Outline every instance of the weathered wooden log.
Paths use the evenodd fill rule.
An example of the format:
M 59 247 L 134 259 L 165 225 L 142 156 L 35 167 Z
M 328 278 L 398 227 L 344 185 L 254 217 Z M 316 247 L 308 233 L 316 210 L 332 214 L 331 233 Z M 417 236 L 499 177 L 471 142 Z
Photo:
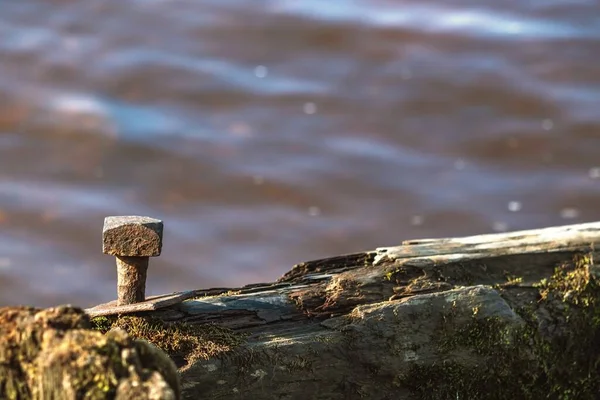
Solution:
M 596 399 L 600 390 L 600 288 L 600 266 L 595 263 L 595 249 L 600 243 L 600 222 L 536 230 L 462 238 L 411 240 L 396 246 L 299 264 L 276 282 L 250 285 L 240 288 L 205 289 L 158 297 L 132 308 L 101 306 L 87 310 L 98 330 L 107 331 L 118 325 L 134 336 L 146 338 L 165 350 L 178 365 L 184 399 L 542 399 Z
M 250 285 L 241 288 L 200 290 L 180 294 L 183 301 L 158 310 L 136 314 L 154 322 L 155 329 L 198 331 L 197 347 L 168 351 L 179 364 L 184 399 L 515 399 L 560 398 L 595 399 L 600 391 L 600 333 L 599 288 L 600 267 L 595 262 L 595 247 L 600 244 L 600 222 L 544 229 L 449 239 L 408 240 L 398 246 L 303 263 L 296 266 L 276 282 Z M 124 324 L 135 330 L 135 320 L 122 316 L 103 321 L 115 325 Z M 222 330 L 213 336 L 200 329 L 210 326 L 231 329 L 227 340 Z M 103 315 L 101 308 L 87 310 L 92 314 Z

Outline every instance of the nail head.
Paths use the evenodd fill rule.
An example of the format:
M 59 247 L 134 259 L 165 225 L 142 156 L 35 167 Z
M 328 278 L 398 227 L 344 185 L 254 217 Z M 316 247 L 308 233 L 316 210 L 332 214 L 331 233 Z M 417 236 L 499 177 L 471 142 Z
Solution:
M 152 257 L 159 256 L 162 248 L 163 221 L 149 217 L 139 216 L 110 216 L 105 218 L 103 230 L 103 253 L 116 256 L 129 257 Z

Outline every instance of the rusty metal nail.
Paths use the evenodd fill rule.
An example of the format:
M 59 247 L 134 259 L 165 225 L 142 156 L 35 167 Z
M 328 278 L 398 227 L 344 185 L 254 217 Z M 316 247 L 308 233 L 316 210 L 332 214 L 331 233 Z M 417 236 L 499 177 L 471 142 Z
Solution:
M 105 218 L 103 230 L 103 253 L 116 256 L 118 281 L 117 292 L 118 305 L 134 304 L 145 300 L 145 287 L 149 257 L 160 256 L 162 245 L 163 221 L 154 218 L 139 216 L 110 216 Z

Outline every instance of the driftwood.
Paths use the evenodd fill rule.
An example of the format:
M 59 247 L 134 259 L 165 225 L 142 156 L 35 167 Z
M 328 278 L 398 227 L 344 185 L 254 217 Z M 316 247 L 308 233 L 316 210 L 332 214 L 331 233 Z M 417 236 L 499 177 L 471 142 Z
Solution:
M 449 239 L 409 240 L 398 246 L 303 263 L 296 266 L 276 282 L 248 285 L 241 288 L 218 288 L 180 293 L 157 299 L 143 313 L 138 309 L 119 309 L 119 316 L 111 316 L 111 304 L 86 310 L 97 328 L 105 331 L 119 325 L 134 335 L 144 331 L 149 340 L 166 350 L 180 368 L 182 399 L 406 399 L 596 399 L 600 389 L 600 322 L 599 291 L 600 267 L 595 262 L 595 249 L 600 243 L 600 222 L 527 231 Z
M 600 222 L 527 231 L 449 239 L 429 239 L 405 241 L 399 246 L 308 262 L 297 265 L 276 282 L 231 289 L 196 290 L 193 298 L 145 315 L 166 323 L 193 326 L 212 324 L 228 328 L 246 339 L 244 344 L 206 359 L 197 359 L 180 366 L 183 397 L 190 399 L 422 399 L 595 398 L 600 391 L 598 376 L 600 365 L 600 314 L 597 307 L 599 266 L 594 263 L 594 248 L 600 244 Z

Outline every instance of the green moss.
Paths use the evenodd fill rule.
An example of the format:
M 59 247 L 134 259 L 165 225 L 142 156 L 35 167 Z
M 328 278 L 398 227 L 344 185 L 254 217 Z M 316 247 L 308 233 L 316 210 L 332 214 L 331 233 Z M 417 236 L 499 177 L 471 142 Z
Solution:
M 132 337 L 148 341 L 167 353 L 179 366 L 188 365 L 199 359 L 208 359 L 230 351 L 244 342 L 245 337 L 226 328 L 211 324 L 197 325 L 181 323 L 165 323 L 160 320 L 149 317 L 131 316 L 121 316 L 116 318 L 99 317 L 92 319 L 92 326 L 103 333 L 118 328 L 125 330 Z
M 0 339 L 0 370 L 0 397 L 11 399 L 99 399 L 114 398 L 119 387 L 129 384 L 138 387 L 145 385 L 148 376 L 154 371 L 158 371 L 178 397 L 179 382 L 175 367 L 170 359 L 161 352 L 150 359 L 143 359 L 140 354 L 151 347 L 148 343 L 136 342 L 119 330 L 105 335 L 97 331 L 91 331 L 89 317 L 80 309 L 64 306 L 44 310 L 22 307 L 0 308 Z
M 501 285 L 505 287 L 516 286 L 523 283 L 523 277 L 517 276 L 512 274 L 506 273 L 505 275 L 506 281 L 507 282 Z
M 122 365 L 120 356 L 122 344 L 101 336 L 94 337 L 87 331 L 70 331 L 58 347 L 52 349 L 52 355 L 43 366 L 41 380 L 41 393 L 49 395 L 61 397 L 65 389 L 62 385 L 57 385 L 57 382 L 68 381 L 70 390 L 74 390 L 75 398 L 96 399 L 114 398 L 119 377 L 127 375 L 126 367 Z
M 393 279 L 395 275 L 400 272 L 400 269 L 396 268 L 398 269 L 389 270 L 391 271 L 386 272 L 384 276 L 385 280 L 390 281 L 392 281 L 392 277 Z
M 396 377 L 395 384 L 408 388 L 417 399 L 429 400 L 440 399 L 510 399 L 514 398 L 525 399 L 543 398 L 544 390 L 537 385 L 539 375 L 535 357 L 528 349 L 531 342 L 531 328 L 511 325 L 496 317 L 478 318 L 475 314 L 467 324 L 452 326 L 455 322 L 453 317 L 442 319 L 442 325 L 437 333 L 439 339 L 436 345 L 438 356 L 443 362 L 439 364 L 429 365 L 415 364 L 407 371 Z M 455 357 L 460 354 L 460 363 Z
M 598 282 L 593 277 L 589 270 L 593 267 L 593 255 L 577 255 L 572 263 L 564 263 L 556 268 L 552 279 L 543 281 L 539 283 L 540 293 L 543 300 L 552 300 L 561 299 L 565 304 L 596 309 L 600 300 L 598 296 Z
M 101 316 L 91 319 L 92 329 L 98 330 L 104 333 L 110 330 L 110 329 L 112 325 L 112 321 L 108 318 L 104 316 Z
M 577 255 L 573 262 L 565 263 L 557 267 L 551 279 L 539 283 L 540 297 L 540 304 L 549 309 L 555 322 L 551 332 L 543 332 L 535 336 L 536 349 L 540 359 L 543 360 L 543 376 L 550 386 L 550 394 L 559 399 L 578 399 L 597 398 L 597 393 L 600 393 L 600 381 L 596 378 L 600 372 L 600 293 L 600 285 L 591 270 L 595 268 L 592 254 Z
M 583 399 L 597 399 L 600 388 L 600 382 L 597 378 L 600 370 L 600 291 L 593 265 L 593 255 L 577 255 L 572 261 L 558 266 L 552 276 L 538 283 L 539 299 L 516 310 L 526 323 L 521 325 L 506 322 L 498 318 L 478 318 L 479 309 L 475 306 L 470 320 L 466 323 L 459 321 L 454 307 L 443 315 L 436 332 L 436 349 L 441 363 L 432 365 L 416 363 L 395 377 L 394 385 L 407 388 L 416 399 L 556 399 L 560 400 Z
M 444 353 L 460 348 L 470 348 L 476 355 L 495 355 L 496 352 L 503 353 L 512 349 L 516 338 L 513 329 L 498 317 L 483 318 L 479 319 L 474 315 L 470 323 L 455 328 L 452 333 L 446 334 L 439 332 L 440 336 L 437 348 L 439 352 Z M 447 318 L 445 324 L 453 324 Z M 450 328 L 444 327 L 445 330 Z
M 498 383 L 493 378 L 478 371 L 478 367 L 466 367 L 456 362 L 447 362 L 440 365 L 427 366 L 416 364 L 405 373 L 398 375 L 394 381 L 395 385 L 409 389 L 415 398 L 426 400 L 457 399 L 505 399 L 509 397 L 498 396 Z

